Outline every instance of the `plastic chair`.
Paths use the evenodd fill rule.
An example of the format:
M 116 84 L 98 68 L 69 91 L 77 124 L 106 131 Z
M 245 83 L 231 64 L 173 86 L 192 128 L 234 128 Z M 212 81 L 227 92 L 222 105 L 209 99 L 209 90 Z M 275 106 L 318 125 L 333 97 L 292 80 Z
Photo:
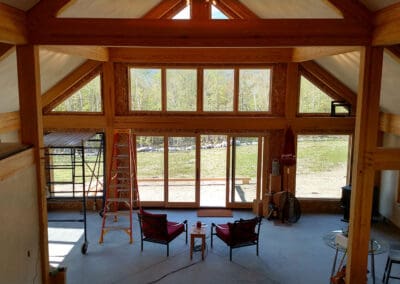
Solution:
M 213 247 L 213 236 L 215 235 L 228 245 L 230 249 L 230 261 L 232 261 L 232 249 L 238 248 L 246 246 L 256 246 L 256 254 L 258 257 L 259 251 L 259 236 L 261 220 L 261 217 L 254 217 L 256 218 L 246 220 L 242 219 L 238 220 L 233 223 L 220 224 L 216 225 L 217 224 L 212 223 L 211 230 L 211 247 Z
M 390 274 L 391 272 L 392 264 L 400 264 L 400 244 L 391 244 L 389 249 L 388 256 L 382 281 L 384 283 L 388 283 L 389 279 L 389 278 L 396 279 L 400 279 L 400 277 L 391 276 Z
M 138 214 L 139 221 L 141 234 L 141 251 L 143 251 L 143 243 L 144 241 L 162 244 L 167 246 L 167 256 L 169 256 L 169 243 L 177 237 L 184 232 L 186 233 L 186 245 L 188 240 L 187 225 L 187 219 L 180 223 L 176 222 L 171 222 L 167 220 L 167 214 L 154 214 L 141 210 Z

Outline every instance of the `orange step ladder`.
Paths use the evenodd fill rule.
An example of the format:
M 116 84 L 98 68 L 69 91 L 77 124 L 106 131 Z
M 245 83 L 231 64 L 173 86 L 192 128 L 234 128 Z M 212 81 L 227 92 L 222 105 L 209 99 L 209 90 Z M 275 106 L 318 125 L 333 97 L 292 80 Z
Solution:
M 130 243 L 133 243 L 132 230 L 132 213 L 134 207 L 140 209 L 140 202 L 137 179 L 136 155 L 131 129 L 115 129 L 113 136 L 113 146 L 111 164 L 109 169 L 108 182 L 106 190 L 106 194 L 105 203 L 102 214 L 102 225 L 99 243 L 103 243 L 104 235 L 110 231 L 119 230 L 125 231 L 130 236 Z M 120 216 L 122 220 L 119 222 Z

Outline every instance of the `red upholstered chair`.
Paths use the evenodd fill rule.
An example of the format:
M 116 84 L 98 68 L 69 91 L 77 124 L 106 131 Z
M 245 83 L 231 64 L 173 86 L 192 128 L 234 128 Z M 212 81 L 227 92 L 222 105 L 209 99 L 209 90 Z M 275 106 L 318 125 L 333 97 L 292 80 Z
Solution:
M 177 237 L 184 232 L 186 233 L 186 245 L 188 237 L 187 232 L 187 219 L 180 223 L 167 221 L 167 214 L 154 214 L 141 210 L 138 214 L 139 221 L 141 234 L 141 249 L 143 252 L 143 242 L 145 241 L 163 244 L 167 246 L 167 256 L 169 256 L 169 243 Z
M 221 224 L 215 225 L 217 224 L 212 223 L 211 230 L 211 247 L 213 247 L 213 236 L 215 235 L 228 245 L 230 249 L 230 261 L 232 261 L 232 249 L 247 246 L 256 245 L 256 254 L 258 257 L 259 251 L 259 236 L 261 220 L 261 217 L 254 217 L 256 218 L 246 220 L 242 219 L 235 221 L 232 223 Z

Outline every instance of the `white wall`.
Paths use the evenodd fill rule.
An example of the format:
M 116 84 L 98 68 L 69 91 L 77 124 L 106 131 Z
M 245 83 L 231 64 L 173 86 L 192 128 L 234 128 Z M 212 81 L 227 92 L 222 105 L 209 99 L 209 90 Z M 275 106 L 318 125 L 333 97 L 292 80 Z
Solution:
M 28 283 L 41 283 L 41 267 L 39 243 L 39 231 L 38 212 L 37 195 L 36 172 L 35 166 L 33 164 L 4 179 L 0 176 L 0 253 L 0 282 L 3 283 L 23 284 Z
M 385 217 L 395 224 L 396 226 L 400 227 L 400 203 L 397 203 L 398 196 L 397 191 L 398 191 L 399 171 L 387 170 L 382 172 L 381 178 L 380 193 L 379 210 L 381 215 Z M 385 134 L 383 146 L 388 147 L 400 147 L 400 136 L 396 136 L 391 134 Z
M 1 60 L 0 61 L 0 113 L 11 112 L 19 110 L 18 83 L 17 64 L 17 59 L 15 49 L 10 54 Z

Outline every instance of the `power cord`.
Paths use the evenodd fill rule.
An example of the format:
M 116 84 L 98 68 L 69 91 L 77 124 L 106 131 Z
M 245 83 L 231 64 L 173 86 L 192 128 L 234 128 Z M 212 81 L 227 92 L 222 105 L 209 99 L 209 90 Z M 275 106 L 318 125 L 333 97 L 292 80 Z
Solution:
M 168 273 L 167 273 L 159 278 L 150 282 L 147 282 L 147 284 L 152 284 L 156 283 L 169 276 L 170 275 L 183 270 L 190 267 L 195 265 L 201 262 L 199 261 L 192 263 L 188 265 L 182 267 Z

